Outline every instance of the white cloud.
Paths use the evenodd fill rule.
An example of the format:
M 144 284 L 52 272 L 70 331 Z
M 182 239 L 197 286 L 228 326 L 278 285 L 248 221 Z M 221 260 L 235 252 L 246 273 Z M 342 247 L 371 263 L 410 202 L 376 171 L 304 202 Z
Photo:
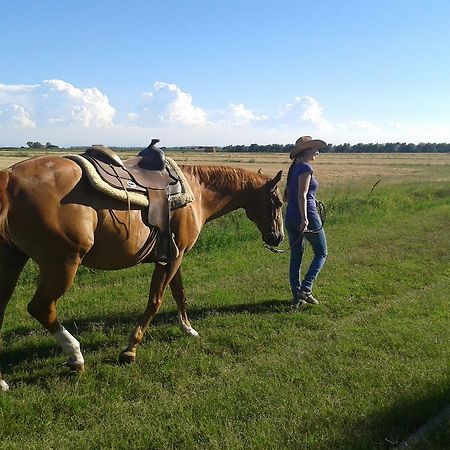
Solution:
M 311 125 L 319 131 L 332 130 L 333 126 L 322 116 L 323 108 L 315 98 L 310 96 L 299 96 L 294 98 L 293 102 L 289 103 L 282 107 L 278 116 L 274 118 L 276 122 L 287 125 L 302 124 L 307 125 Z
M 365 142 L 450 142 L 450 126 L 427 124 L 415 125 L 404 123 L 374 123 L 361 118 L 345 121 L 333 121 L 326 117 L 324 106 L 313 96 L 297 96 L 277 111 L 258 113 L 241 103 L 229 103 L 225 108 L 207 111 L 195 104 L 192 96 L 173 83 L 156 82 L 151 91 L 141 93 L 141 102 L 134 111 L 127 114 L 123 111 L 116 116 L 116 111 L 110 104 L 108 97 L 96 88 L 81 89 L 62 80 L 47 80 L 38 84 L 28 85 L 0 85 L 0 145 L 22 145 L 29 140 L 50 141 L 62 146 L 83 145 L 101 142 L 107 145 L 131 146 L 146 145 L 153 136 L 161 139 L 161 145 L 207 145 L 288 143 L 293 142 L 299 135 L 311 135 L 336 144 L 347 142 L 352 143 Z
M 48 123 L 63 126 L 84 127 L 88 128 L 93 127 L 111 127 L 113 118 L 115 114 L 115 110 L 109 103 L 107 96 L 102 93 L 96 88 L 79 89 L 64 81 L 60 80 L 45 80 L 42 85 L 39 93 L 43 99 L 44 113 Z
M 0 127 L 9 127 L 14 129 L 29 128 L 35 128 L 36 124 L 30 117 L 29 113 L 21 106 L 16 104 L 10 104 L 5 108 L 0 111 Z
M 78 127 L 83 128 L 111 127 L 115 109 L 110 105 L 107 97 L 96 88 L 79 89 L 62 80 L 45 80 L 41 84 L 31 85 L 6 85 L 0 84 L 0 123 L 4 126 L 11 125 L 11 120 L 16 128 L 28 128 L 32 126 Z
M 242 103 L 238 104 L 236 104 L 230 103 L 228 106 L 228 110 L 231 114 L 233 118 L 236 118 L 239 122 L 248 123 L 254 121 L 256 118 L 254 114 L 249 110 L 245 108 L 245 107 Z
M 137 113 L 131 113 L 134 123 L 144 126 L 154 126 L 160 124 L 184 125 L 193 126 L 202 126 L 206 124 L 206 114 L 204 110 L 194 105 L 193 106 L 192 96 L 182 90 L 174 84 L 162 82 L 154 83 L 152 92 L 146 92 L 142 93 L 142 102 L 141 106 L 137 108 Z
M 246 108 L 242 103 L 236 104 L 230 103 L 225 114 L 225 122 L 232 126 L 243 126 L 248 125 L 253 123 L 265 121 L 269 116 L 259 116 L 255 115 L 252 111 Z
M 38 85 L 6 85 L 0 83 L 0 105 L 5 104 L 12 103 L 17 100 L 26 101 L 30 93 L 34 90 L 40 86 Z

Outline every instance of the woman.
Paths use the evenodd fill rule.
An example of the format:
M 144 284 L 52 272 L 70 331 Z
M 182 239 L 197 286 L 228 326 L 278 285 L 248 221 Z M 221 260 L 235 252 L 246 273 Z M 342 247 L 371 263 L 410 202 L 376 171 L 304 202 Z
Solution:
M 316 194 L 318 183 L 313 174 L 313 169 L 311 165 L 319 153 L 319 148 L 326 147 L 326 143 L 321 140 L 313 139 L 309 136 L 302 136 L 296 142 L 289 156 L 293 160 L 288 173 L 285 195 L 285 199 L 288 203 L 285 218 L 285 223 L 291 248 L 291 252 L 289 273 L 290 285 L 293 296 L 292 305 L 297 308 L 307 303 L 318 304 L 318 300 L 312 295 L 313 284 L 324 264 L 327 256 L 327 247 L 325 234 L 316 204 Z M 301 271 L 302 259 L 306 242 L 305 239 L 311 244 L 314 256 L 307 272 L 301 282 Z

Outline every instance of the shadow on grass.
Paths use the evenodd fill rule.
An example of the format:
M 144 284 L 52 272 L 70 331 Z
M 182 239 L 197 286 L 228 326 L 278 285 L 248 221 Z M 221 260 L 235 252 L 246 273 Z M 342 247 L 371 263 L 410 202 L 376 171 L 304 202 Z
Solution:
M 114 346 L 117 339 L 122 340 L 124 348 L 130 334 L 144 309 L 125 313 L 121 312 L 105 315 L 94 315 L 79 319 L 73 317 L 63 321 L 65 328 L 74 335 L 82 339 L 82 335 L 99 329 L 110 338 L 105 342 L 82 343 L 82 350 L 95 351 L 105 347 L 111 342 L 114 334 Z M 4 370 L 9 366 L 20 364 L 25 361 L 47 358 L 60 354 L 60 350 L 56 343 L 52 345 L 47 343 L 37 344 L 33 343 L 13 350 L 8 350 L 8 345 L 21 338 L 40 333 L 44 336 L 47 332 L 42 328 L 37 330 L 34 326 L 22 326 L 2 334 L 3 347 L 2 358 L 2 363 Z M 212 315 L 258 314 L 287 313 L 290 309 L 290 301 L 272 299 L 258 303 L 231 305 L 209 308 L 193 308 L 188 310 L 188 315 L 191 320 L 196 321 Z M 172 325 L 177 326 L 178 322 L 176 310 L 159 313 L 152 322 L 153 326 L 164 325 Z M 181 330 L 177 336 L 165 333 L 151 336 L 153 340 L 165 342 L 184 337 Z
M 191 320 L 200 320 L 205 317 L 213 315 L 230 315 L 246 313 L 251 314 L 261 314 L 284 313 L 290 310 L 290 301 L 275 299 L 271 299 L 260 303 L 231 305 L 207 308 L 200 308 L 196 307 L 188 308 L 188 315 Z M 121 311 L 115 313 L 103 315 L 92 315 L 81 319 L 74 317 L 70 317 L 66 318 L 62 321 L 65 327 L 72 333 L 78 333 L 90 330 L 100 323 L 103 330 L 109 330 L 115 328 L 136 325 L 138 319 L 144 311 L 144 308 L 134 311 L 125 313 Z M 35 326 L 22 326 L 6 332 L 2 332 L 2 337 L 5 344 L 15 341 L 18 338 L 38 333 Z M 158 313 L 152 322 L 153 325 L 164 324 L 173 324 L 177 322 L 177 311 L 175 310 Z M 42 332 L 46 332 L 42 327 Z
M 404 396 L 397 398 L 392 406 L 373 414 L 347 426 L 345 432 L 339 435 L 346 437 L 330 443 L 330 448 L 350 448 L 355 450 L 370 449 L 382 449 L 391 450 L 410 447 L 401 447 L 407 439 L 420 428 L 450 405 L 450 386 L 442 384 L 428 385 L 426 391 L 421 398 Z M 438 433 L 442 424 L 437 423 L 435 427 L 430 428 L 425 438 L 431 438 Z M 450 448 L 450 447 L 433 447 L 428 448 Z

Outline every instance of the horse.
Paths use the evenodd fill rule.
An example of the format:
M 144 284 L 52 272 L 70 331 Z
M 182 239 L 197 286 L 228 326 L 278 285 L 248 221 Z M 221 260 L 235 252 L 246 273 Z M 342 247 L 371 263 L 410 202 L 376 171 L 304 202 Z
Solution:
M 2 325 L 6 308 L 15 288 L 20 274 L 29 258 L 37 264 L 39 275 L 36 291 L 27 306 L 28 313 L 51 333 L 67 357 L 69 369 L 76 372 L 84 372 L 84 361 L 79 342 L 62 326 L 57 317 L 57 301 L 70 288 L 80 264 L 88 268 L 112 270 L 128 268 L 140 263 L 140 256 L 151 230 L 144 222 L 145 215 L 142 209 L 110 197 L 92 187 L 82 169 L 76 162 L 63 156 L 47 155 L 28 159 L 0 172 L 0 330 Z M 180 269 L 184 254 L 192 249 L 204 225 L 210 221 L 242 207 L 248 218 L 255 223 L 264 242 L 270 246 L 278 246 L 283 238 L 282 201 L 277 187 L 282 175 L 282 170 L 273 178 L 262 174 L 239 168 L 209 165 L 181 165 L 181 169 L 195 197 L 194 201 L 172 212 L 171 228 L 179 253 L 168 265 L 155 260 L 147 306 L 131 334 L 126 348 L 119 356 L 120 363 L 131 363 L 135 361 L 137 348 L 152 320 L 159 310 L 165 289 L 169 285 L 177 306 L 179 326 L 183 332 L 191 336 L 199 336 L 192 326 L 187 315 L 186 300 Z M 2 377 L 0 368 L 0 391 L 9 389 Z

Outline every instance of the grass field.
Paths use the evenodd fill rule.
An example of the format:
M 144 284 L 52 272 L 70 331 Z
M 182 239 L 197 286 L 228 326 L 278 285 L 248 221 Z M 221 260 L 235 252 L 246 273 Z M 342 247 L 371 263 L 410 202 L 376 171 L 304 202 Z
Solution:
M 322 304 L 302 311 L 291 311 L 287 277 L 288 255 L 274 255 L 264 248 L 255 227 L 239 211 L 207 225 L 196 248 L 186 257 L 183 268 L 191 321 L 200 334 L 200 339 L 187 338 L 177 327 L 175 302 L 167 295 L 160 312 L 139 349 L 137 364 L 123 367 L 116 362 L 145 303 L 152 267 L 144 265 L 115 273 L 81 269 L 74 286 L 59 304 L 59 316 L 64 324 L 81 342 L 88 372 L 77 378 L 68 375 L 63 354 L 55 346 L 53 338 L 25 313 L 37 276 L 36 266 L 29 262 L 4 319 L 2 356 L 5 376 L 13 389 L 0 397 L 0 449 L 179 449 L 393 449 L 426 422 L 450 404 L 450 360 L 449 295 L 450 155 L 382 155 L 322 155 L 315 165 L 320 184 L 320 197 L 328 206 L 327 234 L 330 256 L 314 290 Z M 286 155 L 173 154 L 179 163 L 214 163 L 248 167 L 271 173 L 288 166 Z M 450 421 L 445 421 L 416 448 L 441 450 L 450 448 Z M 0 158 L 0 168 L 8 164 Z

